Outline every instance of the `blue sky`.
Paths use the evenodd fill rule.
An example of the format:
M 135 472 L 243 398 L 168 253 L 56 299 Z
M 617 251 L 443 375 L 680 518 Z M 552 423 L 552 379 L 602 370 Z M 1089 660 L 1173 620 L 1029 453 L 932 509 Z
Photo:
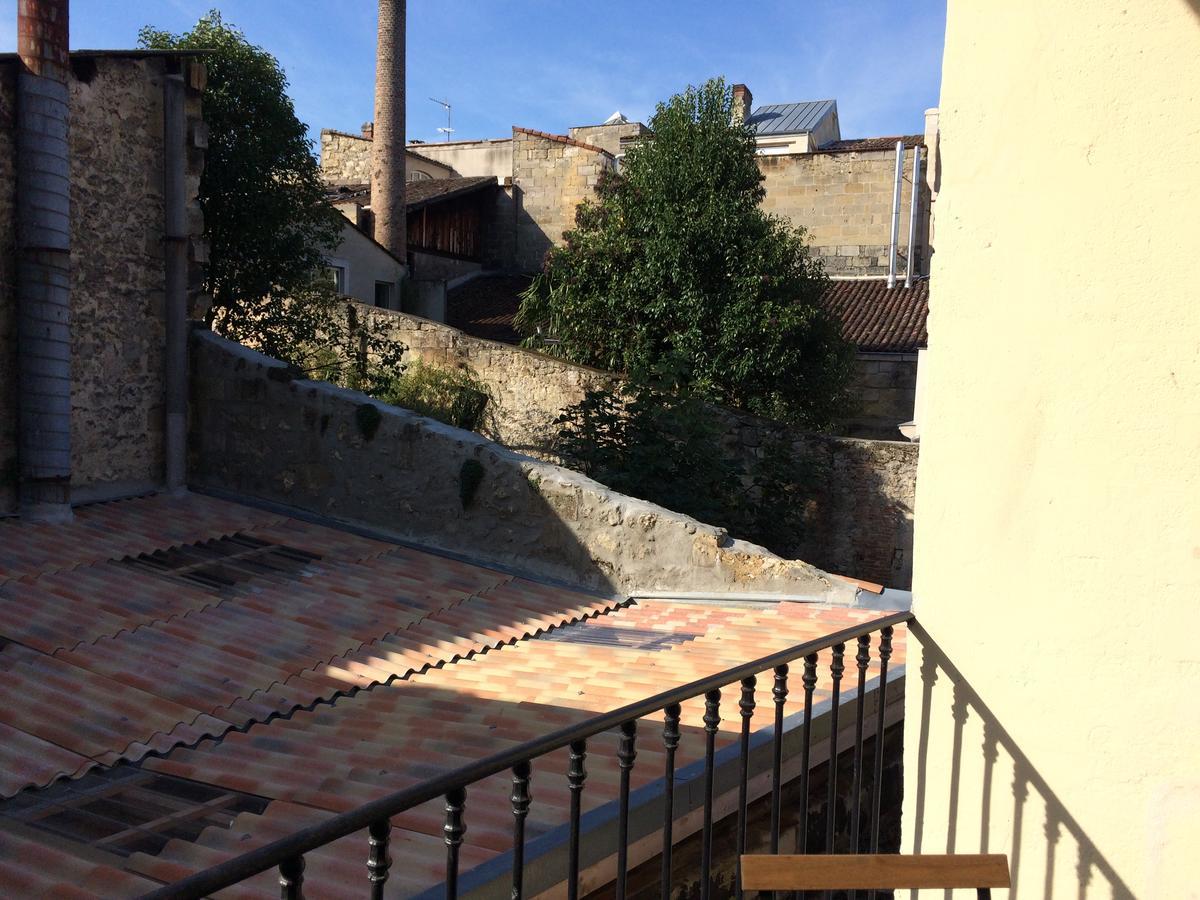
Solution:
M 924 109 L 938 103 L 946 0 L 744 0 L 740 3 L 666 0 L 609 0 L 604 5 L 567 0 L 408 0 L 408 138 L 436 141 L 446 113 L 428 97 L 448 98 L 454 106 L 455 138 L 502 137 L 515 125 L 562 133 L 570 126 L 598 123 L 618 108 L 632 119 L 646 119 L 659 99 L 714 75 L 749 84 L 757 104 L 835 97 L 845 138 L 921 132 Z M 288 74 L 297 111 L 315 136 L 323 126 L 356 132 L 372 115 L 375 2 L 366 0 L 74 0 L 70 35 L 74 49 L 132 47 L 143 23 L 180 32 L 213 6 L 279 59 Z M 0 50 L 15 48 L 15 0 L 0 0 Z

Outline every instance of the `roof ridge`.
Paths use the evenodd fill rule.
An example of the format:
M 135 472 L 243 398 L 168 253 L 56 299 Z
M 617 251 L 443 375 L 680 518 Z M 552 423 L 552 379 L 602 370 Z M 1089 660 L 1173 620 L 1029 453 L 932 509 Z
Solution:
M 566 135 L 561 135 L 514 125 L 513 131 L 578 147 L 602 154 L 611 159 L 615 158 L 611 152 L 598 146 L 577 140 Z

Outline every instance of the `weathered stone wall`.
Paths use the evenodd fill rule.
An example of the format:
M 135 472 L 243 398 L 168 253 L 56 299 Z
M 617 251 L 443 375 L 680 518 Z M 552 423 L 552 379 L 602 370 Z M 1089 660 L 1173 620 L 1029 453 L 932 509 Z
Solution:
M 763 208 L 788 219 L 806 229 L 813 256 L 822 261 L 828 274 L 835 276 L 887 275 L 895 168 L 895 150 L 824 152 L 760 156 L 758 160 L 766 191 Z M 902 274 L 906 263 L 912 188 L 912 148 L 906 150 L 902 189 L 898 263 Z M 921 187 L 916 264 L 918 273 L 927 273 L 932 249 L 928 241 L 930 196 L 924 173 Z
M 852 391 L 861 400 L 858 407 L 838 429 L 839 434 L 852 437 L 894 441 L 902 439 L 897 426 L 913 419 L 916 393 L 917 354 L 860 353 L 856 359 Z
M 650 133 L 645 125 L 639 122 L 628 122 L 623 124 L 580 126 L 570 128 L 568 134 L 570 138 L 600 147 L 614 156 L 620 155 L 630 143 Z
M 75 56 L 70 86 L 72 353 L 72 485 L 75 490 L 157 485 L 163 475 L 164 332 L 163 81 L 168 59 Z M 0 474 L 0 511 L 13 509 L 15 495 L 16 365 L 13 221 L 13 91 L 15 63 L 0 64 L 0 298 Z M 198 237 L 204 227 L 196 198 L 203 161 L 202 148 L 193 146 L 188 155 L 189 228 Z M 188 134 L 203 143 L 199 93 L 187 91 Z M 202 244 L 194 243 L 192 282 L 201 276 L 196 262 L 205 256 Z
M 373 141 L 365 137 L 333 130 L 324 129 L 320 137 L 320 160 L 322 175 L 327 182 L 338 185 L 355 184 L 367 184 L 371 181 Z M 406 158 L 406 171 L 411 181 L 413 172 L 420 172 L 434 179 L 450 177 L 454 172 L 447 166 L 439 165 L 409 153 Z
M 17 387 L 18 368 L 16 352 L 17 312 L 16 308 L 15 205 L 15 98 L 16 66 L 0 64 L 0 515 L 14 510 L 17 504 L 16 487 L 18 478 L 17 441 Z
M 513 128 L 513 182 L 517 197 L 515 264 L 519 271 L 533 272 L 540 269 L 545 255 L 551 246 L 561 244 L 563 232 L 573 227 L 576 207 L 585 198 L 591 196 L 602 172 L 613 164 L 612 156 L 603 151 L 570 139 Z
M 757 546 L 729 539 L 723 531 L 634 498 L 622 496 L 583 476 L 515 452 L 476 435 L 368 400 L 367 396 L 326 384 L 292 379 L 288 366 L 199 329 L 192 335 L 191 484 L 230 491 L 368 525 L 432 545 L 626 595 L 641 590 L 742 590 L 781 591 L 849 602 L 855 593 L 849 586 L 804 563 L 782 559 Z
M 810 462 L 812 491 L 806 512 L 807 528 L 788 553 L 830 571 L 907 590 L 911 584 L 913 511 L 919 445 L 892 441 L 860 440 L 807 434 L 731 410 L 719 410 L 727 429 L 727 441 L 748 454 L 756 454 L 767 440 L 782 430 L 789 438 L 798 457 Z M 556 428 L 554 421 L 563 409 L 583 399 L 589 390 L 614 386 L 615 375 L 509 345 L 474 338 L 452 327 L 413 316 L 364 307 L 360 314 L 387 327 L 391 335 L 408 346 L 408 356 L 437 366 L 467 367 L 489 386 L 495 401 L 487 434 L 508 447 L 545 458 Z

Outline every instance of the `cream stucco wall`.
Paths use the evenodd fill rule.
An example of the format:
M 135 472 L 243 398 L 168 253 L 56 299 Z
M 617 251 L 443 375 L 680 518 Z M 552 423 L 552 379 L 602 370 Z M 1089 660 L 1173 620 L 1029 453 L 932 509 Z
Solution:
M 915 614 L 936 648 L 908 664 L 904 826 L 907 851 L 1008 852 L 1017 881 L 1016 897 L 1200 897 L 1195 858 L 1200 848 L 1200 360 L 1200 306 L 1196 271 L 1200 233 L 1200 5 L 1195 1 L 1022 0 L 1002 5 L 950 0 L 941 103 L 942 174 L 916 521 Z

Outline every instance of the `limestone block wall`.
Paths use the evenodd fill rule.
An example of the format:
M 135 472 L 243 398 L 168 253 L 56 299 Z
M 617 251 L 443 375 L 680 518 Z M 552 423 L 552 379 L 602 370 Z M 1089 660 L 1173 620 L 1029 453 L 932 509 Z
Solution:
M 532 272 L 540 269 L 545 255 L 551 246 L 561 244 L 563 232 L 573 227 L 576 205 L 592 194 L 602 172 L 613 165 L 612 156 L 600 148 L 564 137 L 513 128 L 513 182 L 517 201 L 515 247 L 515 263 L 518 270 Z
M 917 373 L 917 355 L 893 353 L 860 353 L 855 362 L 852 393 L 861 400 L 859 406 L 839 429 L 839 433 L 848 436 L 893 441 L 902 439 L 897 425 L 914 419 Z
M 72 61 L 70 154 L 72 253 L 72 487 L 76 495 L 160 484 L 163 473 L 164 334 L 163 81 L 168 59 L 74 56 Z M 0 63 L 0 512 L 15 509 L 16 451 L 16 333 L 13 116 L 15 62 Z M 191 283 L 201 280 L 203 218 L 196 199 L 204 156 L 195 139 L 188 153 L 187 191 L 191 202 L 187 220 L 194 236 Z M 199 92 L 187 90 L 188 134 L 203 143 Z
M 811 435 L 736 411 L 713 409 L 724 422 L 727 441 L 747 454 L 757 454 L 767 440 L 783 430 L 799 457 L 808 460 L 816 475 L 806 510 L 806 530 L 786 552 L 828 570 L 906 590 L 911 584 L 914 498 L 919 445 L 890 441 L 862 440 Z M 445 367 L 467 366 L 488 386 L 494 399 L 492 418 L 485 432 L 504 446 L 547 459 L 549 443 L 557 430 L 554 421 L 565 408 L 582 400 L 589 390 L 614 387 L 617 376 L 509 345 L 475 338 L 449 326 L 404 314 L 363 306 L 359 314 L 386 327 L 391 335 L 408 346 L 408 357 Z
M 367 184 L 371 181 L 373 141 L 366 137 L 328 129 L 323 129 L 320 138 L 320 158 L 322 175 L 330 184 Z M 455 173 L 449 165 L 440 165 L 409 153 L 406 158 L 406 170 L 411 180 L 413 172 L 420 172 L 434 179 L 447 178 Z
M 649 134 L 647 127 L 639 122 L 628 122 L 623 124 L 605 125 L 577 126 L 569 129 L 568 134 L 570 138 L 599 147 L 616 156 L 623 152 L 623 145 Z
M 806 229 L 812 254 L 823 262 L 827 273 L 833 276 L 887 275 L 894 184 L 895 150 L 883 150 L 809 153 L 759 156 L 766 194 L 762 208 Z M 927 274 L 930 256 L 929 229 L 930 193 L 923 173 L 918 197 L 920 202 L 915 272 Z M 906 150 L 902 188 L 898 262 L 902 274 L 907 260 L 909 219 L 912 195 L 912 148 Z
M 193 333 L 190 480 L 194 485 L 231 491 L 378 528 L 431 545 L 620 594 L 651 590 L 710 591 L 780 591 L 851 603 L 854 589 L 803 562 L 782 559 L 755 545 L 731 539 L 722 531 L 657 506 L 618 494 L 578 474 L 512 451 L 477 435 L 424 419 L 410 412 L 370 401 L 365 395 L 317 382 L 293 380 L 286 365 L 199 329 Z

